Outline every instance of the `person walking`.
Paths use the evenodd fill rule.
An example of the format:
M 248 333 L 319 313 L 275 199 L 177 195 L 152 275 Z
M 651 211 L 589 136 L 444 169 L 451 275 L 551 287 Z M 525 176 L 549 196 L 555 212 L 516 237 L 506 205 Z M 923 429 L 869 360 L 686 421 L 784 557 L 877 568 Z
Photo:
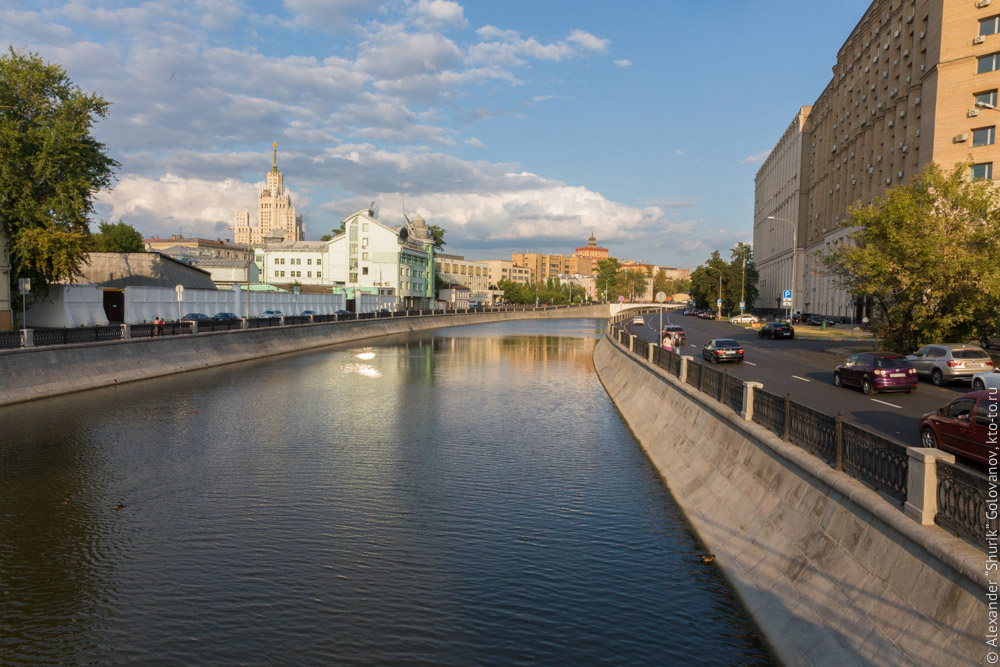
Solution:
M 157 336 L 161 337 L 163 336 L 165 321 L 163 317 L 158 317 L 156 324 Z

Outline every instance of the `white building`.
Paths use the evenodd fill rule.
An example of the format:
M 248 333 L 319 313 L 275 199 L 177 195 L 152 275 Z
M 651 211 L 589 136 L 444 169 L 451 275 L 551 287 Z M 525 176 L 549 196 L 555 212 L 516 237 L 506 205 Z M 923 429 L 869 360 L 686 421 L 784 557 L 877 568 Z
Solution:
M 435 259 L 435 272 L 447 282 L 467 287 L 470 292 L 468 299 L 472 305 L 492 304 L 494 292 L 490 290 L 490 266 L 488 262 L 482 261 L 467 260 L 462 256 L 447 254 L 438 254 Z
M 330 285 L 337 279 L 326 270 L 329 263 L 329 250 L 330 242 L 312 241 L 283 241 L 275 243 L 265 243 L 255 247 L 255 262 L 262 282 L 278 285 Z
M 258 211 L 257 226 L 252 225 L 248 208 L 241 209 L 237 206 L 234 217 L 235 243 L 242 244 L 259 245 L 269 236 L 277 234 L 289 242 L 301 241 L 305 235 L 302 218 L 296 214 L 295 208 L 292 204 L 290 195 L 283 185 L 283 173 L 277 170 L 275 142 L 272 169 L 266 174 L 266 185 L 258 191 Z

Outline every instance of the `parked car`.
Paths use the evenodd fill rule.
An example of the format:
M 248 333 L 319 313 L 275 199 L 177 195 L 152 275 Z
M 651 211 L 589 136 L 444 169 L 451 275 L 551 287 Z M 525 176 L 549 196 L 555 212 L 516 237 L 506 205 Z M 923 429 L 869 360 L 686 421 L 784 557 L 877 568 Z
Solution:
M 312 310 L 304 310 L 299 314 L 302 316 L 312 316 L 317 315 L 316 311 Z
M 972 379 L 972 387 L 973 391 L 993 389 L 994 390 L 1000 391 L 1000 368 L 974 375 Z
M 713 363 L 717 363 L 721 361 L 734 361 L 741 364 L 744 359 L 744 351 L 742 346 L 738 341 L 731 339 L 713 339 L 703 347 L 702 353 L 703 358 Z
M 270 310 L 264 310 L 259 317 L 266 318 L 282 317 L 282 310 L 272 310 L 268 309 Z
M 180 319 L 180 321 L 193 321 L 209 320 L 213 319 L 206 314 L 194 312 L 183 315 Z
M 825 324 L 827 326 L 832 326 L 837 325 L 835 321 L 831 319 L 813 316 L 805 319 L 805 323 L 809 325 L 816 326 L 821 326 Z
M 686 337 L 682 327 L 678 325 L 667 325 L 663 327 L 662 338 L 669 334 L 679 338 L 679 342 L 682 346 L 685 343 Z
M 996 435 L 997 429 L 1000 424 L 998 397 L 996 393 L 987 390 L 968 393 L 953 400 L 935 412 L 924 414 L 920 420 L 920 433 L 922 447 L 936 447 L 968 459 L 982 463 L 988 463 L 990 449 L 996 450 L 998 446 Z
M 716 320 L 716 313 L 713 311 L 702 311 L 698 313 L 698 317 L 709 320 Z
M 632 320 L 632 324 L 635 325 L 640 326 L 644 326 L 645 322 L 643 317 L 641 316 L 635 316 Z
M 343 316 L 352 314 L 350 312 L 344 309 L 337 309 L 334 314 L 338 316 Z
M 758 317 L 748 313 L 744 313 L 739 315 L 732 317 L 729 321 L 736 324 L 752 324 L 757 323 L 760 321 Z
M 902 354 L 884 352 L 854 353 L 834 370 L 834 383 L 837 387 L 848 386 L 859 387 L 865 395 L 882 391 L 903 391 L 909 393 L 918 388 L 918 380 L 916 370 L 908 359 Z
M 229 312 L 219 312 L 214 315 L 211 319 L 218 321 L 231 321 L 240 319 L 235 313 Z
M 767 338 L 776 339 L 783 338 L 794 339 L 794 329 L 791 325 L 784 322 L 771 322 L 763 326 L 758 332 L 759 338 Z
M 929 378 L 936 387 L 955 380 L 970 380 L 975 374 L 993 369 L 993 361 L 982 348 L 966 344 L 933 344 L 926 345 L 907 357 L 916 369 L 919 376 Z

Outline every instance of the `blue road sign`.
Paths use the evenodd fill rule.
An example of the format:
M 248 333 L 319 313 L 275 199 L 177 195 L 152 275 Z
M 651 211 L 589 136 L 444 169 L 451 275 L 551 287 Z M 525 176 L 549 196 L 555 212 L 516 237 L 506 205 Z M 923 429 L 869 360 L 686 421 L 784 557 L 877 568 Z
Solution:
M 792 297 L 792 290 L 788 289 L 783 291 L 783 299 L 791 299 Z

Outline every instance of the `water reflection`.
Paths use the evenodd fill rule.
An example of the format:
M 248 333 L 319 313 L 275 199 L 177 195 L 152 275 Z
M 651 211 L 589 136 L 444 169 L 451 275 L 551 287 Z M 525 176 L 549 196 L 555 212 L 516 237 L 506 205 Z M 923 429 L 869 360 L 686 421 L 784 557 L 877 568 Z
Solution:
M 369 663 L 654 662 L 766 663 L 769 658 L 714 568 L 698 563 L 698 545 L 592 372 L 591 358 L 601 322 L 519 322 L 451 329 L 296 354 L 0 409 L 0 538 L 0 653 L 4 662 Z

